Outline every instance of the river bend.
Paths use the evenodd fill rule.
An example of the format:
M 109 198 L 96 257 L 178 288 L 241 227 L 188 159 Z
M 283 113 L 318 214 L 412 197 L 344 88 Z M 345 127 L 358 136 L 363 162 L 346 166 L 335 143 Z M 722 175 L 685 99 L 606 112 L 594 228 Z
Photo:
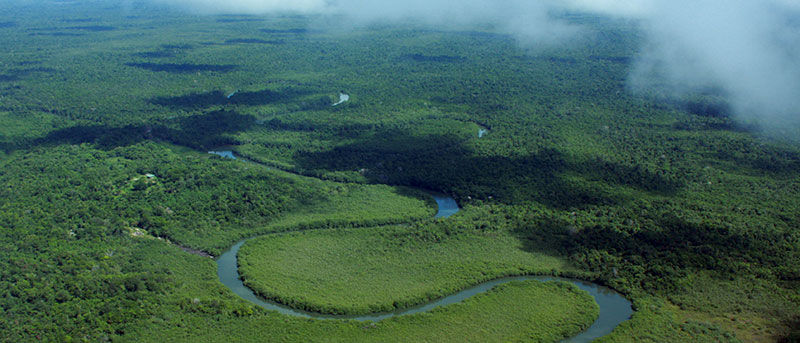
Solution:
M 243 284 L 238 271 L 237 255 L 240 248 L 249 239 L 245 239 L 238 242 L 220 256 L 217 260 L 217 267 L 219 280 L 236 294 L 246 300 L 265 309 L 276 311 L 282 314 L 306 318 L 325 319 L 348 319 L 362 321 L 378 321 L 396 316 L 408 315 L 421 312 L 429 311 L 437 307 L 459 302 L 474 295 L 487 291 L 497 285 L 513 281 L 530 280 L 548 281 L 553 280 L 568 282 L 589 293 L 599 306 L 599 317 L 588 329 L 575 336 L 561 341 L 571 343 L 588 342 L 608 334 L 622 322 L 630 318 L 633 312 L 631 304 L 628 300 L 616 291 L 600 285 L 586 281 L 568 278 L 530 275 L 500 278 L 484 282 L 451 295 L 426 303 L 411 307 L 390 312 L 376 313 L 361 315 L 334 315 L 309 312 L 296 309 L 274 302 L 261 299 L 250 289 Z M 458 212 L 459 208 L 455 200 L 448 196 L 436 193 L 431 193 L 438 205 L 437 218 L 446 218 Z M 209 152 L 228 158 L 237 159 L 232 151 L 211 151 Z

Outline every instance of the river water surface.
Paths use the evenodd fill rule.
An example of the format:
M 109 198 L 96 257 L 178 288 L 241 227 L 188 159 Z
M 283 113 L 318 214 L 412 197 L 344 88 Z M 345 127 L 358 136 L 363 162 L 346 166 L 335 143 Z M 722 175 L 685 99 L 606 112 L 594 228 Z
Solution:
M 570 282 L 591 295 L 599 306 L 599 317 L 588 329 L 577 335 L 562 341 L 571 343 L 588 342 L 608 334 L 622 322 L 630 318 L 633 312 L 631 303 L 619 293 L 606 287 L 586 281 L 568 278 L 529 275 L 501 278 L 484 282 L 451 295 L 420 305 L 391 312 L 377 313 L 362 315 L 333 315 L 303 311 L 280 304 L 261 299 L 250 289 L 243 284 L 238 271 L 237 254 L 242 245 L 249 239 L 245 239 L 238 242 L 217 259 L 218 273 L 219 280 L 236 294 L 246 300 L 268 310 L 273 310 L 286 315 L 319 319 L 349 319 L 361 321 L 378 321 L 396 316 L 407 315 L 431 310 L 437 307 L 457 303 L 476 294 L 485 292 L 497 285 L 513 281 L 533 280 L 544 281 L 559 281 Z M 434 198 L 438 206 L 436 218 L 446 218 L 458 212 L 459 208 L 455 200 L 447 195 L 429 192 Z M 232 151 L 222 149 L 208 152 L 229 158 L 237 159 Z

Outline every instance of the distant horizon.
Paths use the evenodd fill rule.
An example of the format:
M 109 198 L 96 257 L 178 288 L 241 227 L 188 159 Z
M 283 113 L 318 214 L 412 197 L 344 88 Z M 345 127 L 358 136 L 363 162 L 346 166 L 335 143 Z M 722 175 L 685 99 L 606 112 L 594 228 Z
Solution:
M 410 0 L 402 2 L 366 0 L 310 0 L 294 1 L 272 0 L 234 0 L 221 2 L 213 0 L 126 0 L 118 10 L 135 14 L 142 5 L 150 4 L 198 14 L 295 14 L 314 15 L 314 28 L 329 30 L 349 30 L 374 23 L 398 23 L 409 20 L 420 25 L 448 28 L 460 28 L 490 25 L 494 31 L 509 34 L 522 46 L 544 47 L 590 39 L 594 33 L 584 25 L 560 18 L 552 13 L 572 11 L 634 21 L 642 29 L 644 40 L 634 59 L 627 79 L 628 89 L 635 93 L 659 94 L 677 98 L 709 89 L 718 89 L 739 122 L 745 125 L 760 126 L 766 135 L 800 141 L 800 79 L 800 3 L 789 0 L 714 0 L 692 1 L 645 0 L 627 1 L 548 0 L 535 2 L 518 0 L 506 1 L 502 7 L 489 0 L 469 0 L 454 7 L 442 0 Z M 31 0 L 13 0 L 9 5 L 35 3 Z M 105 0 L 87 2 L 102 4 Z

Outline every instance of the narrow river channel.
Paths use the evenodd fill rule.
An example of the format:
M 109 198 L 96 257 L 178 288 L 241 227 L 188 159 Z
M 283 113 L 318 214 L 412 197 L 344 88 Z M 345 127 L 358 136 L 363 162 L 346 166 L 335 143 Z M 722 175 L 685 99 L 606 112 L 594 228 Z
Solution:
M 261 299 L 255 295 L 253 291 L 245 286 L 240 278 L 238 270 L 237 255 L 240 248 L 249 238 L 238 242 L 220 256 L 217 260 L 219 280 L 236 294 L 246 300 L 268 310 L 273 310 L 286 315 L 319 319 L 348 319 L 362 321 L 378 321 L 396 316 L 407 315 L 431 310 L 437 307 L 456 303 L 477 294 L 488 291 L 497 285 L 513 281 L 529 280 L 548 281 L 557 280 L 571 283 L 590 294 L 595 300 L 599 306 L 599 317 L 588 329 L 577 335 L 562 341 L 571 343 L 588 342 L 608 334 L 622 322 L 630 318 L 633 312 L 631 303 L 619 293 L 609 288 L 586 281 L 576 279 L 533 275 L 500 278 L 482 283 L 445 297 L 420 305 L 391 312 L 377 313 L 362 315 L 332 315 L 302 311 L 283 305 Z M 455 200 L 443 194 L 431 193 L 438 205 L 437 218 L 446 218 L 458 212 L 459 208 Z M 210 153 L 229 158 L 236 159 L 234 152 L 227 150 L 217 150 Z

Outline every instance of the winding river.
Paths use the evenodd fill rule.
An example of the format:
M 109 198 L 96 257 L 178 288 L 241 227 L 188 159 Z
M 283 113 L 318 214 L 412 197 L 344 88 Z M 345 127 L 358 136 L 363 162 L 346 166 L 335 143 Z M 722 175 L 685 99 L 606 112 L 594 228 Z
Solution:
M 622 322 L 630 318 L 633 312 L 631 303 L 619 293 L 609 288 L 586 281 L 568 278 L 529 275 L 525 276 L 508 277 L 491 280 L 463 290 L 452 295 L 420 305 L 391 312 L 375 313 L 363 315 L 334 315 L 309 312 L 296 309 L 277 303 L 261 299 L 250 289 L 243 284 L 238 271 L 237 255 L 240 248 L 249 238 L 238 242 L 217 259 L 218 280 L 242 298 L 268 310 L 272 310 L 287 315 L 309 318 L 322 319 L 349 319 L 361 321 L 378 321 L 396 316 L 407 315 L 428 311 L 440 306 L 456 303 L 479 293 L 485 292 L 497 285 L 512 281 L 529 280 L 549 281 L 553 280 L 570 282 L 591 295 L 599 306 L 599 317 L 588 329 L 577 335 L 562 341 L 571 343 L 582 342 L 589 342 L 610 333 L 617 326 Z M 438 206 L 437 218 L 446 218 L 458 212 L 459 208 L 455 200 L 443 194 L 431 193 Z M 232 151 L 223 150 L 208 152 L 229 158 L 236 159 Z

